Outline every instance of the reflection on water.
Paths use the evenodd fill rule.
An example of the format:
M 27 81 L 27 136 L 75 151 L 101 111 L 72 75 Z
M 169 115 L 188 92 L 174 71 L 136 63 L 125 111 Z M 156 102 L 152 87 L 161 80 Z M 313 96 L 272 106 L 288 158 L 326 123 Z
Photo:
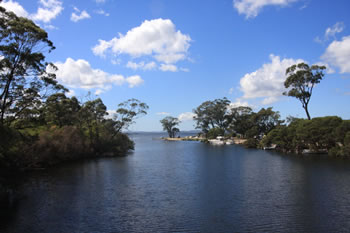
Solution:
M 33 174 L 24 181 L 20 188 L 21 198 L 14 209 L 7 213 L 7 218 L 0 223 L 0 232 L 347 232 L 350 228 L 350 162 L 322 159 L 305 159 L 281 155 L 276 153 L 257 150 L 247 150 L 239 146 L 216 147 L 196 142 L 169 142 L 158 140 L 161 134 L 132 134 L 136 144 L 135 152 L 127 157 L 93 160 L 76 163 Z

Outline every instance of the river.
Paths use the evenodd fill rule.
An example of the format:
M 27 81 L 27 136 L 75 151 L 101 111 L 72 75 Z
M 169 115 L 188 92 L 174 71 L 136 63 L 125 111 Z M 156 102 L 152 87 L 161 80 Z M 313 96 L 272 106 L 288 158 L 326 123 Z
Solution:
M 0 222 L 0 232 L 143 232 L 350 232 L 350 162 L 324 158 L 303 158 L 267 151 L 248 149 L 236 145 L 228 146 L 213 146 L 198 142 L 170 142 L 159 140 L 160 134 L 131 134 L 136 144 L 135 151 L 126 157 L 97 159 L 67 164 L 28 175 L 18 187 L 20 198 L 14 207 L 6 213 Z

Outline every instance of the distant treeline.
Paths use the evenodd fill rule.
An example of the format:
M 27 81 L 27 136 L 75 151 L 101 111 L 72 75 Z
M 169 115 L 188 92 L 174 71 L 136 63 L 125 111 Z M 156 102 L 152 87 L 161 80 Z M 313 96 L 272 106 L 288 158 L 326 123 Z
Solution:
M 195 114 L 196 128 L 201 129 L 203 135 L 209 139 L 216 138 L 217 136 L 238 137 L 246 139 L 245 146 L 251 148 L 274 148 L 283 152 L 300 154 L 305 152 L 310 153 L 327 153 L 332 156 L 341 157 L 345 158 L 350 156 L 350 120 L 342 120 L 340 117 L 332 116 L 313 118 L 309 120 L 290 117 L 285 120 L 281 120 L 280 115 L 278 111 L 273 111 L 272 108 L 263 108 L 256 113 L 249 107 L 244 106 L 236 107 L 231 106 L 231 102 L 225 98 L 204 102 L 193 111 Z

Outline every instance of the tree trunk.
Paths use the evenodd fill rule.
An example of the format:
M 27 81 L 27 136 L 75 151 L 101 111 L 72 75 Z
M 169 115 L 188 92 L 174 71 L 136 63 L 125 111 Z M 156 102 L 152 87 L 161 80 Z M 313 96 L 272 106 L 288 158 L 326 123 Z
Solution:
M 308 120 L 311 120 L 310 113 L 309 115 L 308 109 L 308 105 L 304 105 L 306 106 L 304 108 L 307 115 Z

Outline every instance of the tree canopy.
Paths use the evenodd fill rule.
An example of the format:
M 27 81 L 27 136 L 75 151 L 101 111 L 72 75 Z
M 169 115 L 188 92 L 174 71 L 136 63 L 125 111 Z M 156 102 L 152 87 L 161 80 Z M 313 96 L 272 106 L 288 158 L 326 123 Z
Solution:
M 226 98 L 222 98 L 224 99 L 216 99 L 212 101 L 206 101 L 199 106 L 195 109 L 193 111 L 195 114 L 194 120 L 196 121 L 196 128 L 200 129 L 204 132 L 206 133 L 207 132 L 211 129 L 216 127 L 225 130 L 227 127 L 229 123 L 229 105 L 231 102 Z
M 7 12 L 4 8 L 0 7 L 0 59 L 0 124 L 4 124 L 5 115 L 9 123 L 10 122 L 20 117 L 21 114 L 28 113 L 28 110 L 36 110 L 40 104 L 41 101 L 49 91 L 50 88 L 58 90 L 64 88 L 60 85 L 58 85 L 55 79 L 55 75 L 46 71 L 47 65 L 55 68 L 53 64 L 45 62 L 44 52 L 50 52 L 55 48 L 49 39 L 47 33 L 32 21 L 26 18 L 18 17 L 11 12 Z
M 179 128 L 175 127 L 176 126 L 180 123 L 179 119 L 174 117 L 168 116 L 167 116 L 160 121 L 163 127 L 163 130 L 167 132 L 170 138 L 174 138 L 178 132 L 180 132 Z

